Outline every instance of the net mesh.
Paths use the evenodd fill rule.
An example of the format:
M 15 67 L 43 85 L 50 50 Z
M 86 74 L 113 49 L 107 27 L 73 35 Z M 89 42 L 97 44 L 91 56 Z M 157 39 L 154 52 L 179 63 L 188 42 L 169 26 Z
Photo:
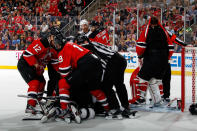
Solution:
M 182 66 L 185 68 L 181 70 L 184 71 L 184 74 L 182 74 L 182 78 L 185 77 L 182 80 L 184 85 L 182 87 L 182 92 L 184 96 L 182 96 L 182 100 L 184 105 L 182 108 L 185 108 L 182 110 L 188 111 L 189 107 L 192 103 L 196 103 L 197 101 L 196 86 L 197 88 L 196 74 L 197 74 L 196 70 L 197 64 L 197 58 L 196 56 L 197 52 L 197 48 L 195 47 L 186 47 L 184 50 L 184 54 L 183 58 L 184 62 L 182 61 Z

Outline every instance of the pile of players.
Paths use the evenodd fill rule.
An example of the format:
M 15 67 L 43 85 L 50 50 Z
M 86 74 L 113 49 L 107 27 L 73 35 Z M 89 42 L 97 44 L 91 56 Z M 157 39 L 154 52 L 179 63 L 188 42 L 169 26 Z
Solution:
M 91 23 L 92 27 L 90 31 L 89 29 L 87 20 L 82 20 L 80 24 L 82 31 L 75 37 L 64 37 L 57 28 L 51 28 L 50 33 L 47 37 L 34 40 L 23 53 L 17 65 L 19 72 L 29 87 L 27 93 L 28 98 L 25 113 L 29 114 L 30 119 L 37 116 L 40 111 L 37 110 L 38 101 L 41 101 L 46 83 L 46 81 L 43 75 L 45 67 L 48 67 L 49 80 L 47 86 L 47 96 L 58 96 L 58 104 L 51 104 L 52 106 L 43 114 L 45 116 L 41 118 L 42 122 L 46 122 L 52 119 L 57 118 L 63 120 L 73 119 L 73 115 L 78 124 L 80 123 L 80 119 L 94 118 L 95 115 L 102 114 L 107 119 L 117 119 L 130 118 L 134 116 L 136 112 L 129 109 L 128 94 L 124 82 L 124 73 L 127 63 L 123 56 L 117 52 L 110 49 L 108 45 L 108 34 L 104 28 L 97 28 L 100 26 L 95 21 Z M 79 115 L 81 117 L 76 119 Z
M 48 69 L 49 80 L 47 86 L 47 96 L 58 96 L 58 100 L 57 104 L 47 105 L 49 110 L 43 113 L 42 122 L 46 122 L 53 118 L 57 120 L 69 121 L 73 118 L 78 124 L 83 119 L 93 118 L 97 115 L 102 114 L 107 119 L 117 119 L 130 118 L 135 115 L 136 111 L 130 110 L 129 106 L 127 90 L 124 83 L 124 73 L 127 63 L 124 57 L 117 52 L 110 49 L 109 36 L 106 29 L 99 26 L 99 25 L 96 21 L 91 22 L 91 28 L 89 28 L 89 24 L 87 20 L 83 20 L 80 22 L 81 32 L 74 37 L 64 37 L 57 28 L 51 28 L 50 34 L 45 38 L 33 41 L 23 53 L 18 63 L 18 69 L 21 75 L 29 87 L 27 92 L 28 96 L 27 106 L 25 112 L 34 117 L 38 114 L 36 106 L 43 96 L 44 89 L 46 82 L 43 75 L 44 70 L 47 65 Z M 141 34 L 137 42 L 136 51 L 139 59 L 140 67 L 131 75 L 131 86 L 133 90 L 133 98 L 130 102 L 133 104 L 141 104 L 145 102 L 146 92 L 148 86 L 153 103 L 153 106 L 160 106 L 163 101 L 162 95 L 163 95 L 162 79 L 165 78 L 165 73 L 170 72 L 170 67 L 169 60 L 173 52 L 173 41 L 183 45 L 185 44 L 166 30 L 159 22 L 157 18 L 151 17 L 146 29 Z M 165 99 L 169 97 L 169 88 L 167 93 L 164 92 Z

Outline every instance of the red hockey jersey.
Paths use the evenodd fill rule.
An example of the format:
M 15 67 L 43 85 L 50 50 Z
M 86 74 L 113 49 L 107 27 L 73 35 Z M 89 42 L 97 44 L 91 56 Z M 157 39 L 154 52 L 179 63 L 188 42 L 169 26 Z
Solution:
M 103 30 L 99 30 L 92 33 L 89 38 L 91 41 L 100 43 L 105 45 L 110 46 L 109 34 L 108 33 L 107 29 L 101 29 Z
M 90 52 L 89 50 L 82 47 L 76 44 L 71 42 L 67 42 L 63 49 L 59 52 L 58 56 L 59 64 L 59 73 L 60 73 L 62 77 L 66 77 L 71 71 L 72 69 L 76 69 L 77 68 L 77 64 L 78 60 L 89 52 Z
M 146 40 L 150 24 L 151 18 L 150 18 L 149 22 L 145 30 L 143 31 L 142 32 L 140 35 L 139 39 L 136 41 L 137 43 L 136 47 L 136 51 L 138 56 L 142 56 L 144 53 L 146 49 L 147 45 Z M 163 27 L 160 23 L 160 22 L 158 23 L 159 25 L 164 31 L 166 35 L 169 49 L 169 54 L 168 59 L 170 59 L 174 51 L 174 46 L 171 39 L 168 34 L 168 33 Z
M 53 65 L 54 69 L 56 69 L 57 71 L 58 65 L 58 61 L 57 52 L 52 48 L 48 46 L 44 46 L 44 45 L 46 41 L 43 41 L 43 43 L 41 43 L 40 39 L 38 40 L 34 40 L 23 53 L 23 57 L 31 67 L 32 66 L 35 64 L 39 64 L 39 65 L 44 67 L 44 69 L 49 62 Z

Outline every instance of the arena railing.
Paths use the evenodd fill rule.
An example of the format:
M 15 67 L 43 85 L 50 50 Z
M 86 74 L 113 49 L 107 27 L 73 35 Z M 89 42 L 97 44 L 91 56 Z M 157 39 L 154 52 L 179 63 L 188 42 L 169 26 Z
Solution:
M 102 0 L 94 0 L 80 12 L 80 20 L 86 18 L 90 18 L 90 14 L 91 14 L 94 13 L 93 9 L 95 10 L 99 8 L 100 6 L 100 1 Z M 72 35 L 76 34 L 79 29 L 78 30 L 79 25 L 75 25 L 80 23 L 76 23 L 74 18 L 73 20 L 69 21 L 69 23 L 61 29 L 61 30 L 65 36 Z M 91 10 L 91 13 L 90 12 Z

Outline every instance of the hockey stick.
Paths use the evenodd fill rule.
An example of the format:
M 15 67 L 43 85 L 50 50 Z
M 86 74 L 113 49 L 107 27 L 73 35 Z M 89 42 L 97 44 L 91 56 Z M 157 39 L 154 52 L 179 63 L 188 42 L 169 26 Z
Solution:
M 39 99 L 50 100 L 57 100 L 61 98 L 58 96 L 50 96 L 42 97 L 44 96 L 39 96 L 35 99 L 41 98 Z M 29 98 L 33 98 L 33 97 L 25 95 L 20 94 L 16 96 L 20 97 Z
M 44 115 L 45 114 L 47 113 L 47 110 L 44 110 L 43 106 L 38 99 L 41 98 L 39 99 L 43 99 L 47 101 L 47 100 L 51 100 L 49 101 L 53 102 L 60 99 L 60 97 L 58 96 L 46 96 L 48 97 L 39 96 L 36 98 L 29 96 L 20 94 L 16 96 L 20 97 L 29 98 L 34 98 L 39 105 Z
M 43 107 L 39 101 L 38 102 L 38 98 L 34 98 L 39 105 L 41 109 L 44 114 L 48 112 L 45 112 L 44 108 Z M 16 95 L 19 97 L 29 98 L 33 98 L 33 97 L 25 95 Z
M 170 101 L 167 105 L 169 107 L 170 107 L 172 103 L 178 99 L 179 98 L 175 98 L 171 100 Z

